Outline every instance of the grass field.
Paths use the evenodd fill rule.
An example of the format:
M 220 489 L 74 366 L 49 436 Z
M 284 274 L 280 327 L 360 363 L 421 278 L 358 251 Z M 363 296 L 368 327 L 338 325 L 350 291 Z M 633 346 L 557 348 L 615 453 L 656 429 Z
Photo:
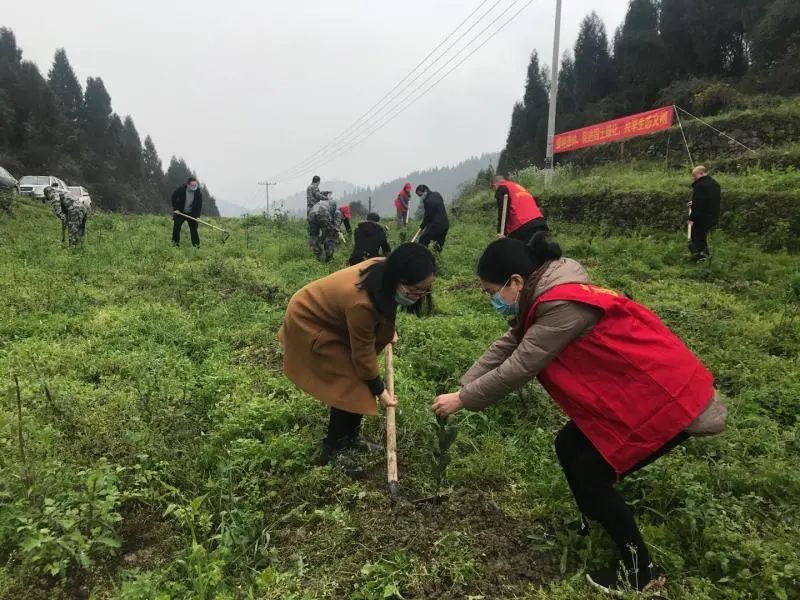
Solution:
M 93 216 L 84 248 L 61 247 L 59 222 L 42 208 L 22 204 L 12 218 L 0 217 L 0 600 L 34 600 L 89 597 L 131 599 L 348 598 L 595 598 L 582 577 L 584 568 L 605 564 L 612 555 L 611 543 L 598 529 L 581 538 L 573 524 L 579 517 L 553 453 L 553 438 L 565 418 L 536 384 L 484 414 L 459 413 L 445 500 L 392 509 L 386 494 L 382 459 L 378 458 L 367 481 L 352 482 L 333 469 L 316 465 L 327 416 L 322 404 L 296 390 L 280 373 L 281 356 L 276 334 L 289 296 L 304 284 L 345 264 L 342 250 L 330 265 L 317 264 L 306 244 L 303 224 L 254 218 L 216 221 L 232 231 L 227 244 L 205 230 L 201 249 L 169 247 L 169 217 Z M 682 231 L 618 235 L 584 225 L 553 224 L 566 253 L 586 265 L 596 283 L 625 291 L 657 312 L 709 365 L 730 408 L 727 434 L 689 442 L 622 484 L 657 559 L 669 573 L 669 599 L 800 598 L 800 424 L 800 282 L 796 255 L 766 253 L 750 243 L 715 233 L 713 262 L 700 266 L 688 262 Z M 435 286 L 436 313 L 428 318 L 400 317 L 396 362 L 401 492 L 409 500 L 437 494 L 433 455 L 437 425 L 429 408 L 435 393 L 455 390 L 457 378 L 505 327 L 478 289 L 473 273 L 477 256 L 492 236 L 493 216 L 481 223 L 468 212 L 452 228 Z M 382 419 L 368 419 L 366 437 L 382 441 Z

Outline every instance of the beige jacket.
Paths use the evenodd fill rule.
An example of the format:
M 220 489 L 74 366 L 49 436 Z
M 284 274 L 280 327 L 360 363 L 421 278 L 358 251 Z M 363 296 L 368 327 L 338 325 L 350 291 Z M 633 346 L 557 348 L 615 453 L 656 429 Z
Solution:
M 461 378 L 460 398 L 465 408 L 475 411 L 487 408 L 534 378 L 571 342 L 588 334 L 603 314 L 600 309 L 579 303 L 567 301 L 542 302 L 536 309 L 536 319 L 519 343 L 510 330 L 493 344 L 485 353 Z M 535 291 L 536 298 L 556 285 L 571 283 L 589 283 L 588 275 L 583 267 L 573 259 L 563 258 L 553 262 L 543 275 Z M 716 395 L 709 400 L 709 407 L 685 430 L 692 435 L 705 435 L 722 432 L 725 427 L 726 407 L 716 399 Z

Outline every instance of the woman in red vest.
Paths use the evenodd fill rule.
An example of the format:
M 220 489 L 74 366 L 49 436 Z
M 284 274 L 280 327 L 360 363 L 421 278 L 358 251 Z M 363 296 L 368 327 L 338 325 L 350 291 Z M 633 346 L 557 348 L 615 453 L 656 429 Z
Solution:
M 691 436 L 723 432 L 726 408 L 716 399 L 712 376 L 685 345 L 650 310 L 613 291 L 591 285 L 583 266 L 562 256 L 560 246 L 548 240 L 547 233 L 537 233 L 528 245 L 513 239 L 499 239 L 488 246 L 477 265 L 481 284 L 498 313 L 514 317 L 508 332 L 495 342 L 461 379 L 461 391 L 436 397 L 432 410 L 444 417 L 462 409 L 483 410 L 536 377 L 571 420 L 556 436 L 555 451 L 582 515 L 600 522 L 619 548 L 624 570 L 615 566 L 587 574 L 592 584 L 611 591 L 623 582 L 639 590 L 664 582 L 653 565 L 630 509 L 613 486 L 619 479 L 645 466 Z
M 494 180 L 495 196 L 498 208 L 498 214 L 497 225 L 498 237 L 509 237 L 527 243 L 538 231 L 548 231 L 547 223 L 535 199 L 529 191 L 520 185 L 501 176 L 496 176 Z M 507 202 L 505 228 L 501 232 L 503 207 Z

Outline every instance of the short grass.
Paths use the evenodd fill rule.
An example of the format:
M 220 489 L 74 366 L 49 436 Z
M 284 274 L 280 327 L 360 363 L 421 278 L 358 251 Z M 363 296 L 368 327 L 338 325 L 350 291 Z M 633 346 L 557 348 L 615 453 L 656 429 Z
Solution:
M 300 223 L 259 220 L 216 220 L 232 232 L 227 244 L 205 230 L 201 249 L 170 247 L 168 217 L 93 216 L 83 248 L 62 248 L 58 220 L 40 208 L 23 203 L 12 218 L 0 216 L 0 565 L 0 599 L 119 598 L 123 599 L 214 598 L 593 598 L 581 572 L 612 557 L 611 543 L 597 528 L 584 539 L 572 524 L 579 517 L 551 446 L 564 418 L 535 383 L 484 414 L 460 414 L 446 499 L 393 509 L 387 498 L 381 458 L 366 481 L 354 482 L 315 461 L 327 411 L 282 378 L 276 333 L 290 295 L 305 283 L 344 265 L 345 251 L 327 266 L 313 260 Z M 669 573 L 668 597 L 675 599 L 791 598 L 800 596 L 799 434 L 800 390 L 800 291 L 796 256 L 764 253 L 751 244 L 716 233 L 711 265 L 688 264 L 682 232 L 640 232 L 624 236 L 580 225 L 553 223 L 567 254 L 585 263 L 597 283 L 626 291 L 654 310 L 704 359 L 730 407 L 729 431 L 721 437 L 691 441 L 622 484 L 657 559 Z M 436 494 L 433 459 L 435 423 L 429 408 L 435 393 L 455 390 L 457 378 L 505 327 L 478 290 L 473 273 L 476 258 L 493 235 L 491 217 L 482 222 L 468 212 L 454 221 L 435 286 L 436 314 L 427 318 L 400 317 L 396 363 L 401 491 L 411 501 Z M 368 419 L 366 435 L 381 441 L 382 420 Z

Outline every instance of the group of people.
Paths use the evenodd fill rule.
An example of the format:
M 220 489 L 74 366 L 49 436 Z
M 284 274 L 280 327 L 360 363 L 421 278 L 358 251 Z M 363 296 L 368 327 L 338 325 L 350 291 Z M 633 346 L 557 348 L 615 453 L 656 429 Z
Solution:
M 650 310 L 620 293 L 594 285 L 582 265 L 563 255 L 532 195 L 516 183 L 499 177 L 495 182 L 498 211 L 498 238 L 486 246 L 477 262 L 478 283 L 487 296 L 487 307 L 510 319 L 508 330 L 461 376 L 461 389 L 434 398 L 431 407 L 436 416 L 447 417 L 461 410 L 483 411 L 536 378 L 570 420 L 555 436 L 555 453 L 580 513 L 584 531 L 590 519 L 599 523 L 614 541 L 621 559 L 607 568 L 587 573 L 590 584 L 607 591 L 651 589 L 663 584 L 663 574 L 652 561 L 633 514 L 614 484 L 694 437 L 724 432 L 727 410 L 717 397 L 712 375 L 687 346 Z M 321 445 L 322 461 L 356 478 L 363 474 L 352 454 L 381 449 L 360 436 L 362 417 L 378 415 L 378 405 L 395 406 L 398 400 L 388 392 L 380 375 L 378 355 L 398 338 L 398 311 L 427 315 L 422 304 L 429 303 L 437 270 L 435 256 L 423 242 L 401 244 L 384 258 L 371 258 L 306 285 L 291 298 L 278 336 L 284 349 L 283 372 L 296 386 L 330 407 L 327 431 Z M 433 209 L 424 223 L 429 240 L 443 246 L 448 226 L 441 196 L 420 185 L 416 194 Z M 692 218 L 702 228 L 713 221 L 695 197 Z M 700 232 L 693 240 L 703 250 Z

